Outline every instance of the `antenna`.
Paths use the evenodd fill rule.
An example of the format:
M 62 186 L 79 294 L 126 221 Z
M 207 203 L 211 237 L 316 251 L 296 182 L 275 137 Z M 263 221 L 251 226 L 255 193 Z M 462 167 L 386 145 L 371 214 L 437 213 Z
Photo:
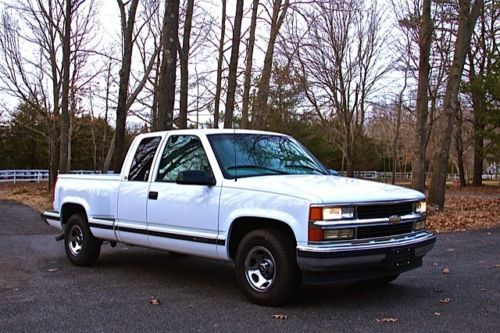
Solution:
M 236 150 L 237 152 L 236 145 L 236 132 L 235 125 L 233 122 L 233 139 L 234 157 L 234 179 L 236 183 L 237 181 L 237 165 Z

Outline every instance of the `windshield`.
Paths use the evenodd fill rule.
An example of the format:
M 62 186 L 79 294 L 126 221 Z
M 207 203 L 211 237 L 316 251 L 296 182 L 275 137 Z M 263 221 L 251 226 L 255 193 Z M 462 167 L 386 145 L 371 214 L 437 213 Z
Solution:
M 244 177 L 287 174 L 329 174 L 323 165 L 315 158 L 301 145 L 295 141 L 287 137 L 267 134 L 212 134 L 214 135 L 207 135 L 225 178 L 231 179 Z

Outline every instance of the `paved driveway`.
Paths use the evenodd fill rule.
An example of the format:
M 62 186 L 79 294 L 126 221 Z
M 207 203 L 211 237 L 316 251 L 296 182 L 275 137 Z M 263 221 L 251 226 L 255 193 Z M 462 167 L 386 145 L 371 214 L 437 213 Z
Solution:
M 70 265 L 66 259 L 62 243 L 54 240 L 55 230 L 45 225 L 37 213 L 25 206 L 0 200 L 0 331 L 141 331 L 310 332 L 500 332 L 500 233 L 500 229 L 439 235 L 435 249 L 425 258 L 423 267 L 404 274 L 392 284 L 378 289 L 368 290 L 353 286 L 305 287 L 298 291 L 298 299 L 294 304 L 280 308 L 261 307 L 248 303 L 236 285 L 231 265 L 220 262 L 189 257 L 177 257 L 157 251 L 119 245 L 113 249 L 105 245 L 97 265 L 91 268 L 81 268 Z M 149 301 L 151 296 L 157 297 L 162 304 L 153 306 Z M 274 319 L 275 314 L 284 314 L 286 319 Z M 446 267 L 450 274 L 442 273 Z

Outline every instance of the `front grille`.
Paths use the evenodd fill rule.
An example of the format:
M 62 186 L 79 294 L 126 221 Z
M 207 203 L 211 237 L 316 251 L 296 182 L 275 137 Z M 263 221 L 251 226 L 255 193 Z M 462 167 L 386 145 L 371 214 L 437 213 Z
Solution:
M 407 233 L 411 233 L 413 229 L 413 223 L 407 223 L 402 223 L 394 225 L 372 226 L 362 226 L 357 228 L 357 239 L 363 239 L 370 238 L 383 237 Z
M 357 207 L 357 218 L 361 219 L 386 218 L 395 215 L 400 216 L 410 214 L 413 212 L 413 205 L 412 201 L 407 203 L 388 204 L 370 205 L 363 205 Z

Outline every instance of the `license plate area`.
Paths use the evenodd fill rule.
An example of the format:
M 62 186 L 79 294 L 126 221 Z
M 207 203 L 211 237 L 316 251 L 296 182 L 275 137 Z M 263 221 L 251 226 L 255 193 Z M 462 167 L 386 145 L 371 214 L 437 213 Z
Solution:
M 410 247 L 406 248 L 402 248 L 390 251 L 387 255 L 385 262 L 385 267 L 389 269 L 401 269 L 407 266 L 412 266 L 415 262 L 415 249 Z

